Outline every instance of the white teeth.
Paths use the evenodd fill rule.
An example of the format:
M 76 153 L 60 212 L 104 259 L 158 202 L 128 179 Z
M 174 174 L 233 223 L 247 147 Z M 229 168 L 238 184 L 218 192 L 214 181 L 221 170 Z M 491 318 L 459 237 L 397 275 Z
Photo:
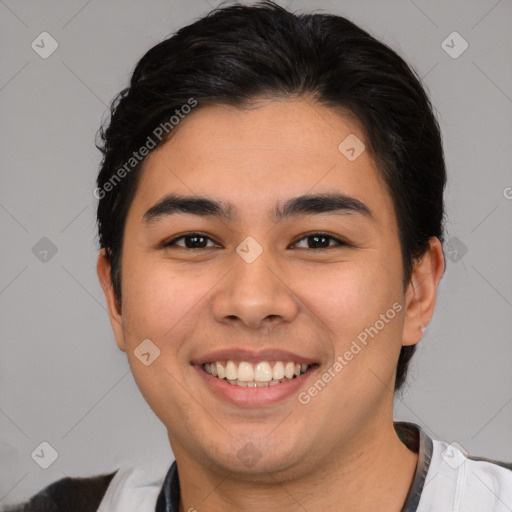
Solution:
M 220 362 L 216 362 L 217 375 L 219 379 L 221 379 L 225 378 L 225 372 L 224 368 Z
M 247 362 L 242 362 L 239 364 L 238 371 L 238 379 L 239 381 L 250 382 L 254 380 L 254 370 L 252 364 L 251 364 Z
M 225 378 L 229 380 L 237 380 L 237 369 L 233 361 L 228 361 L 226 365 L 225 374 Z
M 261 362 L 256 365 L 254 377 L 254 380 L 258 382 L 269 382 L 272 378 L 272 370 L 270 364 L 267 362 Z
M 293 362 L 288 362 L 285 367 L 285 376 L 290 379 L 293 378 L 295 369 L 295 366 Z
M 275 380 L 279 380 L 283 378 L 284 376 L 284 366 L 283 362 L 279 361 L 275 363 L 275 364 L 272 371 L 272 378 Z
M 232 360 L 226 361 L 214 361 L 203 364 L 204 371 L 209 374 L 220 379 L 225 379 L 231 384 L 243 387 L 265 387 L 271 385 L 275 385 L 290 380 L 303 374 L 309 369 L 310 365 L 302 363 L 277 361 L 273 363 L 266 361 L 261 361 L 254 365 L 246 361 L 236 362 Z

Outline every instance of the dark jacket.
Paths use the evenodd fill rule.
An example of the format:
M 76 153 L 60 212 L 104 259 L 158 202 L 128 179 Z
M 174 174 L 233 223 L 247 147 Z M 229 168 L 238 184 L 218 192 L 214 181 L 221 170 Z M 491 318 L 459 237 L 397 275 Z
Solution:
M 107 489 L 112 479 L 116 472 L 85 478 L 66 477 L 52 483 L 33 496 L 28 502 L 2 509 L 2 512 L 96 512 Z

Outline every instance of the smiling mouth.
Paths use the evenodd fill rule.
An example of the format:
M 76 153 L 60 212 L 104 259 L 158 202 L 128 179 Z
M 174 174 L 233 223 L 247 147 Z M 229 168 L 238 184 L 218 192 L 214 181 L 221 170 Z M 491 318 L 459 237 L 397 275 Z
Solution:
M 226 360 L 228 361 L 213 361 L 202 365 L 202 369 L 207 373 L 212 376 L 236 386 L 245 387 L 266 387 L 281 384 L 297 378 L 305 374 L 318 365 L 314 364 L 295 363 L 292 361 L 261 361 L 255 364 L 243 361 Z

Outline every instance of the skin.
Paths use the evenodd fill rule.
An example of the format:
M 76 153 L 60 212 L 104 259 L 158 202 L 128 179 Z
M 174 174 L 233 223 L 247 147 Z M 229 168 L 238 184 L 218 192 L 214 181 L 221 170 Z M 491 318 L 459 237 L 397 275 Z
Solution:
M 393 387 L 400 346 L 418 343 L 433 314 L 438 286 L 445 267 L 440 241 L 434 236 L 425 255 L 417 262 L 407 290 L 403 291 L 401 253 L 392 201 L 368 150 L 351 162 L 337 148 L 349 133 L 366 140 L 358 120 L 304 98 L 289 100 L 259 101 L 246 110 L 222 106 L 197 107 L 175 128 L 170 139 L 146 158 L 137 191 L 127 216 L 122 253 L 122 311 L 117 305 L 110 280 L 110 265 L 103 251 L 99 254 L 97 270 L 105 294 L 117 346 L 126 353 L 135 380 L 147 402 L 166 427 L 179 470 L 182 512 L 188 510 L 289 511 L 400 511 L 416 470 L 417 456 L 400 442 L 393 428 Z M 319 362 L 318 377 L 347 351 L 358 334 L 373 324 L 396 302 L 404 307 L 306 406 L 292 396 L 271 407 L 240 408 L 218 397 L 205 385 L 189 361 L 212 350 L 230 348 L 278 348 L 310 357 Z M 342 192 L 363 201 L 372 211 L 374 220 L 358 214 L 300 215 L 275 224 L 267 216 L 275 205 L 303 193 Z M 231 221 L 179 213 L 146 225 L 142 215 L 169 192 L 205 196 L 231 203 L 238 215 Z M 158 244 L 186 232 L 198 231 L 210 237 L 207 248 L 194 250 L 178 246 L 161 249 Z M 146 367 L 133 354 L 137 346 L 147 337 L 161 349 L 160 357 Z M 256 260 L 248 265 L 234 250 L 249 235 L 264 249 Z M 331 240 L 327 250 L 316 249 L 303 238 L 321 230 L 352 244 L 344 247 Z M 236 454 L 250 441 L 262 456 L 249 468 Z

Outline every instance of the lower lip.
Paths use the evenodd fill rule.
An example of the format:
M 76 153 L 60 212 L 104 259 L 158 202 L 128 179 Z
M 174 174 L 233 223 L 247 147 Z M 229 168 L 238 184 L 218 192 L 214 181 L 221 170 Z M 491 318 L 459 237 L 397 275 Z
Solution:
M 260 407 L 272 405 L 280 402 L 293 395 L 297 395 L 300 389 L 318 368 L 318 366 L 311 367 L 306 373 L 291 380 L 275 385 L 264 387 L 244 387 L 231 384 L 225 380 L 213 376 L 205 372 L 201 366 L 194 365 L 200 376 L 211 390 L 220 397 L 238 406 L 245 407 Z

